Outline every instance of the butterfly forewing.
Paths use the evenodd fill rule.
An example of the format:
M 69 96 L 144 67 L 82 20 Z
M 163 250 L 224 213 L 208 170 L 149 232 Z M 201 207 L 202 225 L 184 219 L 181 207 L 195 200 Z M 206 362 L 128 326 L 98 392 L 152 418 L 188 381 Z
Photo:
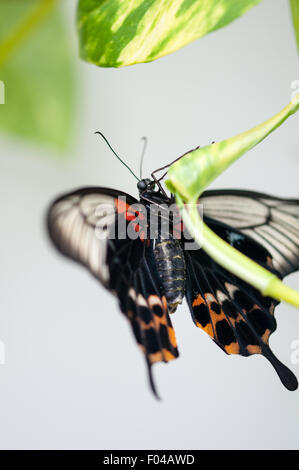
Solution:
M 235 228 L 257 241 L 261 245 L 266 248 L 272 257 L 275 270 L 283 277 L 299 269 L 299 201 L 291 199 L 284 199 L 273 197 L 260 193 L 256 193 L 248 191 L 228 190 L 206 191 L 200 199 L 200 203 L 203 204 L 204 215 L 222 222 Z
M 65 255 L 85 265 L 105 286 L 109 279 L 109 270 L 106 262 L 107 250 L 107 242 L 109 234 L 109 228 L 114 224 L 116 211 L 115 204 L 115 196 L 110 191 L 97 188 L 92 188 L 74 191 L 56 200 L 52 205 L 48 214 L 48 228 L 50 236 L 56 247 Z
M 137 201 L 129 195 L 114 190 L 102 188 L 85 188 L 66 195 L 56 200 L 52 205 L 48 214 L 48 227 L 51 239 L 57 248 L 65 255 L 84 265 L 102 284 L 118 297 L 121 310 L 130 321 L 135 337 L 145 355 L 149 369 L 152 388 L 156 393 L 150 370 L 151 364 L 161 361 L 167 362 L 178 357 L 175 335 L 168 313 L 167 304 L 153 258 L 153 242 L 141 236 L 133 239 L 127 236 L 129 224 L 133 224 L 133 228 L 139 230 L 137 219 L 138 215 L 135 208 Z

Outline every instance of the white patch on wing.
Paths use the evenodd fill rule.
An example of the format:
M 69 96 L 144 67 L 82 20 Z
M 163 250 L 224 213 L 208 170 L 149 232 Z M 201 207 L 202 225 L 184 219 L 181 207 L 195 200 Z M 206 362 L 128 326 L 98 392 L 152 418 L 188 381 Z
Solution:
M 130 288 L 128 292 L 129 298 L 130 296 L 132 300 L 136 301 L 136 291 L 132 288 Z
M 216 302 L 216 300 L 213 294 L 209 293 L 207 293 L 206 295 L 205 293 L 205 298 L 206 302 L 210 303 L 208 304 L 215 302 Z
M 215 219 L 239 230 L 246 235 L 252 238 L 269 251 L 273 259 L 273 266 L 282 276 L 286 275 L 299 269 L 299 200 L 283 200 L 274 197 L 243 191 L 225 191 L 205 193 L 200 200 L 204 207 L 204 215 Z
M 254 225 L 258 225 L 264 221 L 268 211 L 267 207 L 266 207 L 257 200 L 246 197 L 241 197 L 233 195 L 216 195 L 212 197 L 203 198 L 204 215 L 208 215 L 210 217 L 239 229 Z
M 147 309 L 148 305 L 144 297 L 140 294 L 138 294 L 137 299 L 137 304 L 140 306 L 146 307 Z
M 227 295 L 220 290 L 217 290 L 216 294 L 218 302 L 222 304 L 225 300 L 229 300 L 228 299 Z
M 234 296 L 234 293 L 239 290 L 237 287 L 227 282 L 225 282 L 225 287 L 227 290 L 231 298 L 235 297 Z
M 158 296 L 154 295 L 150 295 L 148 299 L 148 303 L 150 307 L 155 307 L 153 306 L 157 305 L 163 308 L 163 305 L 161 300 Z
M 106 265 L 107 243 L 109 232 L 109 228 L 114 223 L 115 217 L 115 203 L 113 197 L 106 195 L 96 194 L 76 195 L 70 196 L 57 202 L 51 209 L 50 218 L 51 231 L 59 248 L 68 255 L 76 259 L 89 268 L 102 282 L 106 283 L 109 278 L 109 271 Z

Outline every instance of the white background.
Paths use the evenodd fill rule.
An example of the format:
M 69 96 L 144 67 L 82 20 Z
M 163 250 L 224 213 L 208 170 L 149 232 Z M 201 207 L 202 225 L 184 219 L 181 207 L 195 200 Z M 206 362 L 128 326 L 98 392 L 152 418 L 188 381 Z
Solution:
M 60 193 L 85 185 L 111 186 L 136 195 L 135 181 L 93 132 L 99 130 L 103 131 L 123 157 L 138 171 L 142 135 L 148 135 L 149 143 L 145 164 L 145 173 L 167 163 L 191 148 L 225 138 L 249 128 L 280 110 L 290 99 L 292 81 L 299 78 L 298 56 L 293 33 L 288 2 L 284 0 L 264 0 L 260 5 L 228 27 L 192 44 L 172 55 L 152 63 L 118 70 L 101 69 L 80 61 L 81 95 L 77 133 L 70 156 L 64 160 L 48 151 L 2 138 L 0 146 L 1 263 L 0 280 L 1 297 L 0 338 L 6 345 L 6 365 L 0 365 L 0 448 L 137 449 L 298 448 L 299 392 L 289 392 L 283 388 L 270 364 L 260 356 L 248 358 L 226 356 L 204 333 L 194 327 L 185 304 L 173 316 L 181 357 L 172 363 L 155 365 L 154 373 L 163 402 L 157 402 L 149 390 L 143 358 L 134 341 L 126 320 L 118 311 L 116 300 L 79 266 L 60 257 L 48 243 L 44 223 L 45 211 L 50 201 Z M 298 197 L 299 143 L 298 127 L 299 117 L 295 116 L 267 140 L 236 164 L 215 182 L 214 187 L 246 188 L 287 197 Z M 299 365 L 291 365 L 291 342 L 299 338 L 299 312 L 286 304 L 277 308 L 278 330 L 270 340 L 274 353 L 299 376 Z M 294 275 L 286 281 L 299 289 L 299 275 Z M 71 17 L 70 30 L 75 44 L 76 36 Z M 74 17 L 74 1 L 67 4 Z

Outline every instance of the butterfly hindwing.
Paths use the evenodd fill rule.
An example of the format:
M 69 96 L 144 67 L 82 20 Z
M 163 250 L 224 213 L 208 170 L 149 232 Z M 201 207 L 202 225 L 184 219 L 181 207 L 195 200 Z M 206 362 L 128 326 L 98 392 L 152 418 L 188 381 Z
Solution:
M 202 250 L 185 251 L 187 271 L 186 294 L 189 307 L 195 324 L 209 334 L 214 341 L 228 354 L 239 354 L 245 356 L 256 354 L 262 354 L 271 362 L 284 385 L 290 390 L 295 390 L 299 384 L 293 373 L 276 358 L 269 347 L 269 338 L 276 328 L 276 322 L 274 316 L 274 310 L 278 302 L 273 299 L 262 296 L 255 288 L 235 276 L 223 268 Z M 281 273 L 276 271 L 272 254 L 262 244 L 250 237 L 247 233 L 236 229 L 219 221 L 208 218 L 212 211 L 205 210 L 207 206 L 204 202 L 204 220 L 214 232 L 228 243 L 264 267 L 281 277 Z M 231 206 L 229 223 L 235 222 L 235 207 Z M 218 209 L 215 204 L 214 216 Z M 213 197 L 212 190 L 208 196 Z M 226 215 L 222 213 L 222 220 Z M 267 220 L 262 220 L 265 225 Z M 242 215 L 246 218 L 246 213 Z
M 133 239 L 127 236 L 129 223 L 133 231 L 140 231 L 139 220 L 144 215 L 144 211 L 138 211 L 138 207 L 142 208 L 134 198 L 124 193 L 110 189 L 102 188 L 85 188 L 68 194 L 56 200 L 50 208 L 48 215 L 48 228 L 51 239 L 60 252 L 83 265 L 108 289 L 118 297 L 121 310 L 130 321 L 134 335 L 145 356 L 149 368 L 151 385 L 156 394 L 149 366 L 158 361 L 168 362 L 178 356 L 175 336 L 169 315 L 166 301 L 153 258 L 153 242 L 146 240 L 141 235 Z

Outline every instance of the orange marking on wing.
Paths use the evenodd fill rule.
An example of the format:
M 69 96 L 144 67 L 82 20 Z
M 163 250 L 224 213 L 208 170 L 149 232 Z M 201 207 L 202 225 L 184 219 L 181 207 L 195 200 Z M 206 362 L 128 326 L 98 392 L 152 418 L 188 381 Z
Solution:
M 251 354 L 261 354 L 262 352 L 261 347 L 254 345 L 248 345 L 246 349 L 247 349 L 247 351 Z
M 267 329 L 264 334 L 263 333 L 262 340 L 266 343 L 268 343 L 270 335 L 271 335 L 271 330 L 269 329 Z
M 204 328 L 199 322 L 196 322 L 196 326 L 200 328 L 208 334 L 211 338 L 215 338 L 213 329 L 211 323 L 207 324 Z
M 154 319 L 156 323 L 156 325 L 166 325 L 164 326 L 168 327 L 167 322 L 166 315 L 164 315 L 161 317 L 160 317 L 156 315 L 154 315 Z
M 177 347 L 177 343 L 175 333 L 173 328 L 172 327 L 168 327 L 168 332 L 170 341 L 172 345 L 172 346 L 176 348 Z
M 175 356 L 169 351 L 164 348 L 163 351 L 164 360 L 169 361 L 176 359 L 176 356 Z
M 138 318 L 137 320 L 139 324 L 140 328 L 144 329 L 142 330 L 147 330 L 153 328 L 155 328 L 155 325 L 153 321 L 152 321 L 148 323 L 146 323 L 142 320 Z
M 163 315 L 161 316 L 154 314 L 153 317 L 155 324 L 155 328 L 158 332 L 159 331 L 160 325 L 164 325 L 168 327 L 166 314 L 167 310 L 166 308 L 165 310 L 165 303 L 156 295 L 150 295 L 148 299 L 148 304 L 150 308 L 153 308 L 154 306 L 158 306 L 162 309 Z
M 163 357 L 162 352 L 158 351 L 159 352 L 149 354 L 148 358 L 150 363 L 152 364 L 156 362 L 159 362 L 163 361 Z
M 217 322 L 223 320 L 227 320 L 222 309 L 221 310 L 219 314 L 216 313 L 211 306 L 212 303 L 215 303 L 219 305 L 218 301 L 216 299 L 213 294 L 209 293 L 205 294 L 205 298 L 207 306 L 208 306 L 211 319 L 211 324 L 209 330 L 208 334 L 213 338 L 217 339 L 216 337 L 216 333 L 214 333 L 216 330 L 216 326 Z M 209 326 L 208 324 L 206 328 L 208 328 Z
M 205 302 L 202 296 L 200 295 L 198 295 L 196 299 L 193 301 L 192 306 L 193 307 L 201 305 L 202 303 L 206 303 Z
M 221 310 L 219 314 L 218 314 L 211 308 L 209 308 L 210 314 L 213 319 L 215 323 L 215 325 L 218 321 L 225 320 L 227 321 L 227 319 L 222 309 Z
M 149 362 L 152 364 L 158 362 L 167 362 L 176 359 L 176 355 L 175 357 L 171 352 L 164 348 L 162 349 L 164 350 L 155 353 L 149 354 Z
M 212 338 L 214 338 L 214 333 L 212 323 L 208 323 L 204 328 L 199 322 L 196 322 L 196 326 L 200 328 L 204 331 Z M 204 298 L 200 295 L 198 295 L 196 299 L 193 301 L 192 306 L 193 307 L 199 306 L 202 304 L 206 304 L 210 311 L 209 305 L 205 302 Z
M 240 350 L 239 346 L 237 342 L 234 342 L 230 344 L 231 345 L 225 346 L 226 353 L 227 352 L 229 354 L 239 354 Z
M 236 322 L 234 323 L 240 323 L 241 321 L 245 321 L 244 320 L 243 316 L 239 313 L 237 317 L 234 321 Z M 245 313 L 246 316 L 246 312 L 244 311 L 242 312 Z
M 155 330 L 159 331 L 161 324 L 167 327 L 169 339 L 172 346 L 176 348 L 177 346 L 176 338 L 174 330 L 171 326 L 168 325 L 167 318 L 167 301 L 165 295 L 161 299 L 156 295 L 151 295 L 148 299 L 148 304 L 152 307 L 156 305 L 162 308 L 164 314 L 160 317 L 154 313 Z M 176 359 L 174 355 L 165 349 L 163 349 L 163 354 L 166 360 Z

